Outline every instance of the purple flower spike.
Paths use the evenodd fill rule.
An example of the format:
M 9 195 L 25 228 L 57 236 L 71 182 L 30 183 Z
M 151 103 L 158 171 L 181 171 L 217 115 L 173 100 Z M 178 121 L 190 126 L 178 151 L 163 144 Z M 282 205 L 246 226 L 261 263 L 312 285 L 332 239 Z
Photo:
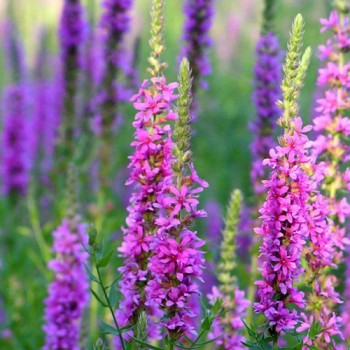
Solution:
M 2 156 L 2 166 L 3 192 L 7 195 L 26 195 L 29 179 L 29 167 L 28 138 L 26 114 L 27 103 L 26 102 L 26 92 L 24 87 L 19 84 L 7 87 L 5 91 L 3 107 L 4 122 L 2 140 L 3 145 Z
M 60 128 L 60 135 L 58 149 L 61 156 L 59 167 L 63 166 L 64 171 L 66 163 L 74 153 L 74 146 L 75 130 L 77 126 L 77 109 L 76 100 L 78 81 L 78 74 L 81 63 L 80 50 L 83 42 L 85 30 L 85 24 L 83 20 L 83 9 L 80 0 L 65 0 L 60 22 L 59 32 L 61 51 L 62 73 L 63 78 L 62 80 L 63 102 L 62 118 Z
M 203 87 L 206 86 L 202 78 L 210 74 L 211 70 L 211 67 L 207 53 L 208 48 L 211 46 L 212 42 L 209 36 L 209 31 L 211 27 L 214 13 L 214 0 L 186 0 L 184 6 L 184 11 L 186 16 L 183 39 L 185 43 L 182 53 L 182 57 L 186 57 L 189 61 L 193 77 L 192 90 L 194 95 L 198 89 L 201 82 Z
M 117 108 L 118 102 L 125 100 L 128 94 L 124 87 L 120 84 L 119 79 L 120 72 L 125 71 L 127 66 L 126 57 L 126 53 L 123 47 L 124 38 L 130 27 L 130 11 L 133 4 L 133 0 L 104 0 L 103 5 L 103 12 L 100 23 L 100 27 L 104 29 L 105 33 L 104 44 L 104 66 L 102 69 L 97 96 L 95 98 L 96 112 L 95 119 L 100 123 L 99 127 L 93 127 L 94 131 L 106 138 L 111 136 L 111 129 L 117 117 Z
M 262 184 L 262 180 L 268 177 L 267 169 L 262 164 L 263 160 L 268 157 L 269 151 L 274 145 L 273 134 L 279 113 L 276 103 L 280 96 L 281 64 L 281 54 L 277 36 L 273 33 L 268 33 L 261 36 L 256 47 L 256 58 L 253 100 L 256 107 L 256 120 L 251 124 L 250 128 L 254 135 L 254 140 L 251 145 L 252 161 L 252 167 L 250 175 L 256 194 L 259 196 L 265 193 L 265 189 Z
M 45 313 L 45 324 L 43 328 L 46 334 L 46 341 L 43 350 L 60 350 L 58 349 L 80 350 L 79 346 L 81 322 L 84 308 L 87 306 L 89 298 L 89 281 L 83 265 L 88 263 L 88 255 L 83 246 L 87 246 L 88 240 L 85 225 L 78 225 L 76 232 L 72 232 L 69 220 L 64 220 L 59 228 L 53 233 L 54 241 L 53 251 L 58 256 L 49 263 L 49 268 L 54 271 L 55 276 L 53 281 L 49 287 L 49 295 L 45 301 L 46 308 Z
M 124 230 L 124 236 L 122 246 L 118 249 L 124 259 L 124 266 L 119 269 L 123 277 L 120 283 L 120 288 L 124 297 L 116 314 L 120 327 L 136 324 L 141 311 L 147 310 L 149 316 L 159 315 L 159 311 L 155 302 L 150 299 L 145 291 L 146 286 L 149 280 L 154 280 L 153 271 L 148 265 L 149 258 L 153 255 L 155 247 L 154 240 L 159 225 L 167 225 L 171 227 L 176 221 L 159 218 L 160 213 L 167 198 L 166 194 L 172 183 L 172 175 L 171 164 L 172 156 L 171 152 L 172 148 L 171 133 L 169 122 L 178 116 L 169 108 L 176 97 L 173 90 L 177 87 L 176 83 L 166 84 L 165 78 L 152 78 L 152 82 L 145 80 L 139 92 L 131 99 L 137 112 L 133 125 L 135 129 L 135 141 L 130 145 L 134 148 L 134 152 L 130 159 L 131 174 L 127 184 L 134 185 L 134 191 L 130 199 L 128 210 L 129 214 L 126 220 L 127 226 Z M 150 339 L 158 337 L 157 330 L 150 319 L 148 323 L 149 327 L 148 331 Z
M 336 266 L 343 262 L 347 246 L 350 242 L 346 234 L 350 212 L 350 207 L 345 194 L 349 188 L 349 168 L 343 168 L 349 162 L 349 146 L 347 140 L 350 134 L 350 120 L 347 115 L 349 100 L 350 79 L 349 81 L 350 64 L 344 57 L 350 49 L 350 36 L 349 17 L 340 7 L 338 11 L 333 11 L 328 19 L 321 19 L 321 32 L 329 32 L 331 36 L 324 45 L 319 46 L 319 57 L 321 61 L 325 61 L 318 74 L 318 85 L 322 90 L 322 96 L 317 100 L 318 104 L 313 122 L 316 138 L 313 149 L 315 157 L 320 169 L 320 176 L 324 176 L 325 180 L 322 187 L 329 206 L 328 216 L 333 219 L 329 226 L 332 239 L 333 251 L 330 257 L 331 263 Z M 339 296 L 334 290 L 337 283 L 336 277 L 325 274 L 317 279 L 318 289 L 315 294 L 318 296 L 318 300 L 322 306 L 316 315 L 325 330 L 320 334 L 314 342 L 307 339 L 313 345 L 319 346 L 324 343 L 333 344 L 332 337 L 336 335 L 341 336 L 339 325 L 347 325 L 349 310 L 349 296 L 346 292 L 342 316 L 343 320 L 334 313 L 340 303 Z M 318 253 L 324 253 L 324 243 L 325 237 L 320 237 L 319 242 L 321 248 Z M 344 333 L 345 339 L 350 340 L 350 328 L 345 326 Z M 346 263 L 348 271 L 345 276 L 349 278 L 350 264 Z M 348 279 L 344 284 L 349 285 Z M 305 323 L 313 321 L 309 319 Z
M 283 330 L 294 328 L 298 320 L 298 311 L 288 307 L 292 305 L 303 308 L 305 304 L 304 293 L 298 290 L 295 284 L 303 272 L 301 261 L 302 250 L 309 236 L 310 208 L 309 204 L 311 192 L 313 188 L 310 178 L 301 166 L 311 161 L 308 155 L 308 149 L 311 145 L 305 133 L 311 128 L 303 128 L 301 118 L 294 118 L 293 123 L 293 131 L 284 134 L 281 147 L 280 145 L 270 150 L 270 157 L 263 162 L 273 170 L 269 181 L 264 181 L 264 185 L 268 191 L 267 198 L 260 212 L 262 221 L 261 227 L 255 229 L 256 233 L 260 235 L 263 241 L 260 248 L 260 253 L 263 263 L 262 271 L 263 281 L 257 281 L 259 302 L 254 305 L 256 312 L 264 314 L 270 327 L 279 333 Z
M 61 48 L 62 61 L 70 60 L 73 55 L 77 58 L 78 47 L 79 48 L 83 41 L 84 36 L 85 26 L 83 22 L 83 9 L 80 0 L 65 0 L 63 11 L 61 17 L 59 32 Z

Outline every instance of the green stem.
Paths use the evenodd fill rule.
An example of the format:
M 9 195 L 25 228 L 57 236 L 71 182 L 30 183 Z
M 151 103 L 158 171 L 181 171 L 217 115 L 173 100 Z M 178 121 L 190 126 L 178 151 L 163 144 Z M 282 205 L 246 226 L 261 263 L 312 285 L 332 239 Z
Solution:
M 110 303 L 110 301 L 106 292 L 106 289 L 103 283 L 100 271 L 98 267 L 97 266 L 96 256 L 94 254 L 94 260 L 98 277 L 104 296 L 109 309 L 113 319 L 115 325 L 118 332 L 122 347 L 123 350 L 126 350 L 124 342 L 124 340 L 120 331 L 120 328 L 116 319 L 115 314 L 112 307 Z
M 33 191 L 30 191 L 28 197 L 27 202 L 27 206 L 29 215 L 30 223 L 31 224 L 34 237 L 38 245 L 45 263 L 48 263 L 51 257 L 50 250 L 43 237 L 43 233 L 41 228 L 38 208 L 36 207 L 34 199 Z
M 204 334 L 205 330 L 202 330 L 197 337 L 193 342 L 190 347 L 189 350 L 193 349 L 194 345 L 195 346 L 202 336 Z

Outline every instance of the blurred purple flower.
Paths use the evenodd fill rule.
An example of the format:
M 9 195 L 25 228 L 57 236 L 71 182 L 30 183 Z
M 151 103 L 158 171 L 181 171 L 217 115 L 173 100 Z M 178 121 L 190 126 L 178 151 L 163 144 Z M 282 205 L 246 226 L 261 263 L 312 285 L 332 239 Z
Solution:
M 48 267 L 54 271 L 54 281 L 50 284 L 47 298 L 45 301 L 45 325 L 42 327 L 46 334 L 45 344 L 42 350 L 62 349 L 79 350 L 80 331 L 83 312 L 89 301 L 89 280 L 83 265 L 88 263 L 88 255 L 83 246 L 87 246 L 88 240 L 85 225 L 79 224 L 77 229 L 72 230 L 71 223 L 67 220 L 63 220 L 62 224 L 53 234 L 54 238 L 53 251 L 57 256 L 49 263 Z
M 192 70 L 193 82 L 192 89 L 194 96 L 201 83 L 203 88 L 206 86 L 203 79 L 206 76 L 211 73 L 211 67 L 208 56 L 207 50 L 212 45 L 212 41 L 208 34 L 211 27 L 214 14 L 214 0 L 186 0 L 184 6 L 184 12 L 186 16 L 184 27 L 183 39 L 185 43 L 180 57 L 187 57 L 189 61 L 191 70 Z
M 313 119 L 314 129 L 316 136 L 313 149 L 314 156 L 321 170 L 319 175 L 326 177 L 322 188 L 328 203 L 328 216 L 333 220 L 329 223 L 332 249 L 329 258 L 334 267 L 345 260 L 346 247 L 350 242 L 346 234 L 346 230 L 350 213 L 350 206 L 344 193 L 348 188 L 348 177 L 349 169 L 343 166 L 349 161 L 349 146 L 346 140 L 350 134 L 350 120 L 347 115 L 350 83 L 349 75 L 350 69 L 350 64 L 343 59 L 343 55 L 350 50 L 350 41 L 349 36 L 350 30 L 348 17 L 333 10 L 329 17 L 320 21 L 322 25 L 321 32 L 328 32 L 332 35 L 326 42 L 326 46 L 319 46 L 319 58 L 326 61 L 319 70 L 317 82 L 321 92 L 321 97 L 316 101 L 318 105 L 315 110 L 315 115 Z M 317 289 L 315 293 L 319 302 L 322 306 L 313 317 L 317 317 L 324 330 L 313 340 L 306 339 L 311 345 L 318 346 L 324 343 L 333 344 L 332 336 L 337 335 L 341 337 L 340 324 L 346 325 L 350 309 L 349 296 L 345 292 L 345 302 L 342 315 L 343 320 L 334 314 L 340 301 L 334 289 L 337 283 L 335 276 L 319 273 L 320 277 L 317 278 Z M 318 258 L 323 258 L 323 254 L 327 246 L 325 241 L 326 237 L 324 235 L 317 240 L 319 247 L 316 251 Z M 345 326 L 344 335 L 346 339 L 350 340 L 350 328 Z M 345 280 L 345 285 L 349 285 L 349 280 Z M 347 272 L 345 277 L 349 278 Z M 309 322 L 313 321 L 309 318 Z
M 274 145 L 273 135 L 279 111 L 276 103 L 280 96 L 281 68 L 281 54 L 277 37 L 273 32 L 261 35 L 256 47 L 256 63 L 254 71 L 254 85 L 253 100 L 256 107 L 256 117 L 255 121 L 251 123 L 250 128 L 254 135 L 254 139 L 251 145 L 252 163 L 252 167 L 250 175 L 256 194 L 259 196 L 265 193 L 265 189 L 262 184 L 262 180 L 268 178 L 268 169 L 262 165 L 263 160 L 268 157 L 269 151 Z
M 30 157 L 28 151 L 28 130 L 27 101 L 27 93 L 23 85 L 18 84 L 7 86 L 4 92 L 3 110 L 4 120 L 2 139 L 2 171 L 3 190 L 6 195 L 16 194 L 19 195 L 25 195 L 27 191 L 29 180 Z
M 120 72 L 126 71 L 129 67 L 127 60 L 127 55 L 124 50 L 123 45 L 125 34 L 129 31 L 130 23 L 130 11 L 133 5 L 133 0 L 104 0 L 103 5 L 103 10 L 100 22 L 100 27 L 104 30 L 103 47 L 103 52 L 104 64 L 101 68 L 100 80 L 97 86 L 97 94 L 94 99 L 94 118 L 100 121 L 92 125 L 100 127 L 93 127 L 93 130 L 104 137 L 111 134 L 111 129 L 116 119 L 118 102 L 124 101 L 130 96 L 129 93 L 121 83 L 119 78 Z

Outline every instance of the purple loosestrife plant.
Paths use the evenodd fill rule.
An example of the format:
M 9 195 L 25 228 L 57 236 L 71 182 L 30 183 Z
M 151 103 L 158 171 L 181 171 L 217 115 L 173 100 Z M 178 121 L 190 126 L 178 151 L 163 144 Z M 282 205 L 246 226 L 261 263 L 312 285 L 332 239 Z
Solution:
M 314 154 L 320 167 L 322 167 L 325 178 L 322 186 L 323 192 L 328 201 L 329 207 L 328 215 L 332 220 L 330 227 L 330 232 L 334 249 L 331 260 L 335 266 L 344 261 L 346 245 L 350 243 L 346 233 L 346 227 L 350 211 L 350 206 L 343 193 L 350 188 L 348 174 L 350 170 L 343 165 L 349 162 L 349 148 L 346 139 L 350 134 L 350 119 L 346 116 L 349 103 L 349 96 L 350 82 L 348 75 L 350 64 L 345 62 L 345 56 L 350 48 L 350 28 L 349 19 L 346 15 L 350 10 L 343 1 L 336 1 L 336 7 L 337 11 L 333 11 L 328 19 L 321 19 L 322 28 L 321 32 L 331 31 L 333 37 L 327 40 L 327 44 L 319 47 L 319 57 L 322 61 L 326 61 L 323 67 L 319 69 L 318 85 L 323 88 L 323 97 L 317 100 L 318 105 L 314 121 L 314 129 L 317 134 L 314 147 Z M 347 324 L 350 302 L 345 293 L 345 303 L 343 309 L 342 319 L 337 317 L 335 313 L 337 306 L 340 302 L 338 293 L 333 290 L 337 283 L 335 276 L 330 276 L 324 273 L 317 279 L 319 295 L 316 299 L 321 305 L 314 313 L 317 320 L 321 323 L 322 331 L 314 342 L 308 342 L 319 346 L 325 343 L 333 344 L 332 336 L 337 335 L 341 337 L 340 324 Z M 350 342 L 350 333 L 345 325 L 344 334 L 345 338 Z M 350 260 L 346 265 L 349 270 Z
M 88 263 L 88 237 L 86 225 L 80 223 L 79 217 L 77 214 L 75 169 L 71 165 L 68 170 L 68 180 L 66 205 L 68 206 L 66 217 L 56 231 L 53 232 L 53 252 L 57 256 L 49 262 L 48 266 L 54 273 L 54 281 L 49 285 L 48 296 L 45 301 L 45 322 L 43 329 L 46 335 L 45 344 L 42 350 L 59 350 L 63 349 L 72 350 L 79 350 L 80 347 L 83 313 L 89 302 L 89 279 L 85 267 Z
M 157 304 L 149 298 L 146 288 L 148 282 L 154 278 L 153 273 L 149 266 L 149 262 L 154 250 L 155 235 L 159 229 L 157 222 L 163 201 L 169 188 L 172 184 L 171 153 L 173 145 L 171 138 L 171 130 L 169 122 L 177 117 L 171 109 L 171 104 L 177 97 L 174 93 L 178 83 L 167 84 L 165 77 L 161 74 L 166 65 L 160 62 L 160 56 L 164 49 L 162 33 L 163 29 L 163 0 L 153 0 L 151 12 L 151 38 L 150 42 L 151 54 L 149 61 L 152 67 L 148 69 L 152 79 L 144 81 L 138 93 L 131 99 L 137 112 L 133 125 L 135 129 L 135 140 L 131 145 L 134 149 L 129 166 L 131 173 L 127 185 L 135 185 L 130 201 L 122 245 L 118 250 L 124 259 L 124 266 L 118 269 L 123 274 L 119 285 L 124 297 L 116 314 L 118 324 L 122 327 L 129 325 L 136 325 L 144 310 L 147 314 L 147 328 L 145 332 L 151 339 L 158 338 L 158 328 L 154 324 L 154 316 L 160 316 Z M 136 330 L 133 335 L 137 335 Z M 129 340 L 125 335 L 125 340 Z
M 307 50 L 300 60 L 300 56 L 304 25 L 302 16 L 298 15 L 293 24 L 286 60 L 284 67 L 285 76 L 282 83 L 283 100 L 278 103 L 284 113 L 277 123 L 284 128 L 284 135 L 278 139 L 280 145 L 271 149 L 269 158 L 263 163 L 271 168 L 271 175 L 269 180 L 264 182 L 267 191 L 267 197 L 263 206 L 260 210 L 262 222 L 261 226 L 255 229 L 262 239 L 260 253 L 263 263 L 261 270 L 263 280 L 256 282 L 258 289 L 258 301 L 254 306 L 256 312 L 264 314 L 268 330 L 273 339 L 275 348 L 280 334 L 283 330 L 294 329 L 299 319 L 298 308 L 305 308 L 305 302 L 304 293 L 298 289 L 297 284 L 303 272 L 301 261 L 303 248 L 309 237 L 309 223 L 312 218 L 310 214 L 311 207 L 309 203 L 313 189 L 310 177 L 304 166 L 310 162 L 309 149 L 311 145 L 306 133 L 312 127 L 303 127 L 299 114 L 297 100 L 308 64 L 311 50 Z
M 203 77 L 211 73 L 211 67 L 207 52 L 209 47 L 211 46 L 211 39 L 209 36 L 209 31 L 211 27 L 214 14 L 214 0 L 186 0 L 184 4 L 184 12 L 186 16 L 184 27 L 184 33 L 183 35 L 184 45 L 182 53 L 182 57 L 186 57 L 189 61 L 193 77 L 192 89 L 193 97 L 195 98 L 197 90 L 199 89 L 201 84 L 205 87 Z
M 172 180 L 171 163 L 171 154 L 172 142 L 170 136 L 170 128 L 169 121 L 174 119 L 176 115 L 170 109 L 170 104 L 176 97 L 174 90 L 178 84 L 173 83 L 167 85 L 164 77 L 145 80 L 137 95 L 133 96 L 134 106 L 138 111 L 133 124 L 135 128 L 135 140 L 131 145 L 135 149 L 129 166 L 131 173 L 127 185 L 134 184 L 134 189 L 128 209 L 129 214 L 126 221 L 127 226 L 124 230 L 124 236 L 122 245 L 118 250 L 124 258 L 124 266 L 119 269 L 123 276 L 119 286 L 123 292 L 124 298 L 117 313 L 118 322 L 122 327 L 127 325 L 136 323 L 142 310 L 146 308 L 151 315 L 155 314 L 153 305 L 146 300 L 145 287 L 148 281 L 153 275 L 148 266 L 148 261 L 153 252 L 153 243 L 155 234 L 158 228 L 156 221 L 161 201 L 170 185 Z
M 347 76 L 350 69 L 350 64 L 344 64 L 344 55 L 350 48 L 350 38 L 348 38 L 350 31 L 350 27 L 347 17 L 341 19 L 342 15 L 333 10 L 329 19 L 320 20 L 323 26 L 321 30 L 323 32 L 329 30 L 333 32 L 333 40 L 327 40 L 327 48 L 320 46 L 320 58 L 329 61 L 319 70 L 318 85 L 326 88 L 323 98 L 318 99 L 317 115 L 314 119 L 314 129 L 317 133 L 314 148 L 314 153 L 318 160 L 324 168 L 325 178 L 323 189 L 328 198 L 331 210 L 331 216 L 334 222 L 333 231 L 339 251 L 336 261 L 340 263 L 343 259 L 345 230 L 344 228 L 345 222 L 350 213 L 350 206 L 341 192 L 349 188 L 349 169 L 341 170 L 341 164 L 348 162 L 348 146 L 345 139 L 350 135 L 350 119 L 345 115 L 349 102 L 348 90 L 350 89 L 350 81 Z
M 46 340 L 43 349 L 48 350 L 60 349 L 79 350 L 80 328 L 84 309 L 87 305 L 89 298 L 89 285 L 87 276 L 84 267 L 88 260 L 88 255 L 82 246 L 87 246 L 87 237 L 85 225 L 80 224 L 73 228 L 70 220 L 63 220 L 61 226 L 53 233 L 54 239 L 53 251 L 57 256 L 49 263 L 49 267 L 55 274 L 54 280 L 49 287 L 49 295 L 45 302 L 46 307 L 45 314 L 45 324 L 43 328 L 46 334 Z
M 298 290 L 295 284 L 299 279 L 303 271 L 301 264 L 301 253 L 308 236 L 309 201 L 311 189 L 310 177 L 302 170 L 302 165 L 308 163 L 309 159 L 306 153 L 310 145 L 309 141 L 305 133 L 310 128 L 302 128 L 302 122 L 300 118 L 294 118 L 291 132 L 284 134 L 281 145 L 271 150 L 270 157 L 263 162 L 273 170 L 270 179 L 264 183 L 268 191 L 267 199 L 260 211 L 263 222 L 261 227 L 255 230 L 264 239 L 259 251 L 263 260 L 263 266 L 262 271 L 263 281 L 257 281 L 259 302 L 255 304 L 255 311 L 264 314 L 271 329 L 278 333 L 286 329 L 293 329 L 298 321 L 298 312 L 294 309 L 290 309 L 288 305 L 294 305 L 303 308 L 305 303 L 304 298 L 304 293 Z
M 198 195 L 208 184 L 199 178 L 191 161 L 191 154 L 189 149 L 190 129 L 190 121 L 191 81 L 189 63 L 185 58 L 180 66 L 179 85 L 178 117 L 175 122 L 172 167 L 174 175 L 173 182 L 158 199 L 161 206 L 156 223 L 158 227 L 154 243 L 153 255 L 150 259 L 149 267 L 154 277 L 147 285 L 147 290 L 151 302 L 156 304 L 164 313 L 161 323 L 167 330 L 171 343 L 180 339 L 185 335 L 191 337 L 196 334 L 194 326 L 195 319 L 198 315 L 193 307 L 194 303 L 193 296 L 200 294 L 196 280 L 201 280 L 204 260 L 203 252 L 198 249 L 204 245 L 204 241 L 199 238 L 196 232 L 190 229 L 195 218 L 205 216 L 205 212 L 198 209 Z

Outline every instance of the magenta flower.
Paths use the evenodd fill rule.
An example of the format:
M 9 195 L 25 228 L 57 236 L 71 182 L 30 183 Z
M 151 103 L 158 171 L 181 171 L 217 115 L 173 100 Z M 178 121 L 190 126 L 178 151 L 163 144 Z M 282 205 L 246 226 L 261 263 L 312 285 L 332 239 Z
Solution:
M 152 193 L 152 197 L 156 200 L 155 209 L 156 218 L 154 232 L 154 240 L 148 266 L 152 278 L 148 281 L 145 291 L 148 298 L 146 302 L 147 307 L 154 305 L 163 313 L 159 324 L 164 327 L 167 333 L 166 338 L 172 342 L 180 340 L 185 336 L 192 338 L 195 334 L 195 323 L 199 313 L 196 297 L 200 293 L 196 281 L 202 281 L 203 260 L 203 253 L 200 249 L 205 243 L 191 227 L 195 218 L 205 216 L 205 212 L 198 209 L 198 195 L 208 184 L 198 176 L 191 161 L 191 156 L 189 151 L 190 135 L 190 97 L 187 92 L 191 89 L 189 63 L 185 59 L 181 65 L 180 81 L 179 116 L 171 111 L 166 114 L 168 120 L 175 120 L 174 143 L 169 140 L 164 150 L 171 155 L 170 159 L 171 173 L 166 185 L 158 193 Z M 163 104 L 178 97 L 173 94 L 174 84 L 166 86 L 164 78 L 153 78 L 153 98 L 164 93 L 166 97 L 163 102 L 159 102 L 160 111 L 164 109 Z M 152 104 L 151 108 L 138 103 L 138 106 L 146 117 L 146 121 L 138 120 L 136 126 L 145 124 L 150 127 L 156 118 L 147 118 L 148 110 L 155 111 L 159 116 L 159 120 L 167 120 Z M 141 90 L 136 96 L 145 100 L 151 100 L 148 93 Z M 160 179 L 165 177 L 160 169 L 155 175 Z M 166 129 L 170 132 L 169 124 Z
M 342 191 L 347 190 L 347 175 L 349 170 L 343 168 L 343 164 L 347 162 L 349 149 L 346 139 L 350 131 L 349 127 L 350 121 L 346 114 L 349 107 L 348 96 L 348 91 L 350 87 L 349 74 L 350 65 L 344 61 L 343 56 L 350 49 L 349 32 L 350 34 L 349 19 L 344 14 L 333 11 L 328 19 L 321 19 L 322 28 L 321 32 L 329 31 L 332 35 L 325 46 L 319 46 L 320 60 L 327 60 L 324 65 L 319 71 L 318 84 L 324 91 L 324 96 L 318 100 L 317 114 L 314 119 L 314 128 L 317 133 L 313 150 L 318 166 L 322 166 L 325 179 L 322 187 L 328 204 L 328 210 L 327 215 L 332 219 L 329 223 L 329 228 L 327 234 L 315 234 L 313 239 L 314 251 L 310 255 L 315 256 L 319 266 L 314 263 L 313 270 L 318 272 L 320 267 L 335 266 L 344 261 L 345 249 L 350 242 L 345 233 L 346 222 L 350 214 L 350 206 Z M 336 335 L 342 337 L 339 324 L 347 324 L 333 313 L 340 302 L 338 294 L 333 290 L 337 283 L 335 276 L 322 275 L 317 280 L 317 287 L 315 294 L 322 307 L 316 314 L 323 327 L 323 331 L 315 341 L 315 344 L 330 343 L 334 344 L 330 337 Z M 344 304 L 342 317 L 346 319 L 350 309 L 348 298 Z M 350 340 L 350 332 L 345 328 L 344 337 Z
M 59 228 L 53 233 L 54 239 L 53 251 L 57 256 L 49 263 L 49 267 L 55 274 L 54 280 L 49 287 L 49 294 L 45 302 L 45 324 L 43 328 L 46 334 L 45 344 L 42 350 L 57 350 L 61 349 L 72 350 L 79 350 L 80 331 L 83 313 L 84 308 L 87 306 L 89 299 L 89 280 L 83 265 L 88 263 L 88 253 L 84 250 L 87 245 L 87 237 L 85 225 L 79 225 L 76 230 L 72 230 L 71 224 L 68 220 L 64 220 Z
M 148 283 L 147 289 L 151 302 L 155 302 L 164 313 L 161 324 L 168 330 L 170 339 L 177 340 L 186 335 L 190 337 L 196 334 L 193 324 L 197 315 L 191 308 L 194 296 L 200 294 L 196 281 L 201 279 L 204 261 L 203 252 L 199 249 L 206 243 L 198 237 L 196 232 L 189 229 L 194 218 L 206 215 L 197 208 L 199 203 L 197 199 L 198 193 L 204 189 L 198 184 L 200 183 L 207 188 L 208 184 L 199 178 L 195 172 L 192 164 L 183 169 L 184 175 L 180 184 L 169 186 L 162 201 L 161 213 L 163 217 L 176 220 L 169 230 L 161 224 L 168 226 L 168 219 L 157 220 L 158 228 L 154 244 L 154 254 L 150 259 L 149 267 L 155 279 Z
M 290 133 L 286 132 L 281 140 L 281 145 L 270 151 L 270 157 L 263 162 L 272 169 L 270 180 L 263 182 L 268 191 L 267 198 L 260 212 L 263 221 L 261 227 L 255 230 L 262 238 L 262 244 L 260 248 L 260 255 L 263 262 L 262 274 L 263 281 L 257 281 L 259 302 L 254 305 L 257 313 L 264 313 L 269 327 L 279 333 L 283 330 L 294 328 L 298 320 L 298 310 L 290 309 L 289 305 L 293 305 L 303 308 L 305 303 L 304 298 L 304 293 L 298 290 L 295 284 L 299 279 L 303 271 L 301 264 L 301 257 L 304 246 L 309 237 L 310 207 L 310 202 L 313 185 L 310 178 L 303 168 L 305 164 L 310 163 L 308 152 L 310 145 L 308 138 L 304 133 L 311 129 L 307 127 L 303 128 L 301 118 L 294 118 Z
M 160 226 L 164 225 L 168 228 L 178 224 L 172 219 L 163 219 L 162 210 L 162 202 L 167 196 L 167 192 L 172 183 L 172 172 L 171 168 L 172 156 L 171 152 L 172 148 L 171 133 L 169 122 L 175 117 L 170 108 L 176 96 L 173 92 L 177 85 L 173 83 L 166 86 L 165 78 L 161 78 L 162 85 L 156 79 L 152 82 L 144 81 L 141 88 L 137 94 L 130 99 L 134 102 L 134 107 L 138 110 L 133 125 L 135 129 L 135 141 L 130 145 L 134 148 L 134 152 L 130 159 L 131 174 L 126 184 L 134 186 L 134 191 L 132 195 L 128 209 L 129 214 L 126 220 L 127 226 L 124 230 L 124 236 L 122 246 L 118 249 L 124 259 L 124 266 L 118 270 L 124 275 L 119 285 L 124 297 L 116 314 L 120 326 L 132 325 L 136 323 L 142 310 L 146 310 L 149 317 L 149 335 L 150 339 L 159 337 L 158 328 L 154 324 L 154 316 L 160 316 L 159 303 L 149 296 L 149 292 L 145 290 L 147 283 L 154 282 L 154 270 L 149 266 L 156 249 L 156 236 Z M 173 262 L 172 254 L 177 252 L 177 245 L 169 247 L 162 247 L 162 263 L 168 269 L 173 270 L 175 266 L 168 263 Z M 186 260 L 186 252 L 178 252 L 182 259 Z M 161 91 L 166 91 L 164 98 Z M 126 335 L 125 340 L 129 340 Z

